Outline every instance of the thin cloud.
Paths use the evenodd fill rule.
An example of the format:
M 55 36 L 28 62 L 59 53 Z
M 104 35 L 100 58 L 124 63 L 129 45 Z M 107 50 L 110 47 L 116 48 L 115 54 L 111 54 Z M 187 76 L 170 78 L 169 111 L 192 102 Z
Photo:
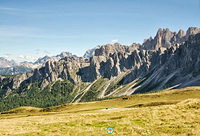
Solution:
M 19 9 L 14 8 L 2 7 L 0 7 L 0 11 L 15 11 Z
M 40 53 L 40 49 L 36 49 L 35 52 L 35 54 L 39 54 Z
M 40 52 L 40 49 L 37 49 L 34 51 L 39 52 Z
M 8 59 L 10 57 L 6 55 L 5 55 L 2 57 Z
M 13 55 L 9 53 L 5 53 L 3 57 L 7 59 L 8 59 Z
M 0 37 L 9 37 L 13 38 L 11 37 L 24 38 L 31 38 L 48 39 L 62 39 L 73 38 L 77 38 L 77 36 L 74 36 L 65 34 L 59 35 L 58 33 L 58 35 L 42 34 L 40 33 L 44 33 L 44 30 L 37 28 L 28 27 L 12 26 L 0 26 Z
M 138 13 L 134 12 L 135 13 L 130 12 L 132 13 L 125 12 L 121 13 L 122 12 L 115 13 L 109 12 L 111 13 L 103 12 L 94 12 L 96 13 L 90 12 L 77 12 L 79 11 L 73 12 L 66 12 L 62 10 L 60 10 L 60 11 L 56 9 L 57 11 L 50 9 L 35 9 L 21 8 L 23 9 L 19 8 L 5 7 L 0 7 L 0 11 L 7 11 L 3 13 L 19 16 L 17 15 L 23 16 L 30 17 L 31 14 L 31 17 L 38 17 L 40 18 L 56 16 L 60 17 L 77 16 L 81 16 L 85 17 L 92 16 L 117 16 L 115 17 L 122 16 L 133 16 L 133 14 L 138 15 Z
M 18 58 L 30 61 L 34 61 L 38 59 L 38 57 L 28 56 L 20 55 Z
M 45 55 L 46 54 L 50 54 L 50 52 L 46 50 L 44 50 Z
M 116 39 L 111 41 L 113 43 L 115 43 L 119 41 Z
M 17 37 L 21 38 L 19 37 L 24 38 L 31 38 L 46 39 L 66 39 L 71 38 L 75 38 L 78 36 L 74 36 L 62 35 L 41 35 L 33 34 L 19 33 L 4 33 L 4 34 L 0 32 L 0 36 L 3 37 Z
M 13 54 L 7 53 L 3 55 L 7 56 L 11 56 Z

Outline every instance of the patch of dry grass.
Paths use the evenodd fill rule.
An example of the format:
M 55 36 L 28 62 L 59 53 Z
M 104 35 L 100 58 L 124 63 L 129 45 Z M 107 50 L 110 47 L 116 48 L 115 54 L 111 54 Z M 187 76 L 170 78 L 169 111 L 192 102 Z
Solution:
M 21 107 L 9 110 L 9 111 L 2 112 L 1 114 L 7 114 L 20 113 L 28 113 L 28 112 L 32 113 L 36 113 L 41 111 L 43 109 L 41 108 L 31 107 L 25 106 L 23 107 Z
M 18 110 L 12 114 L 4 114 L 0 115 L 0 135 L 6 135 L 39 136 L 61 136 L 65 135 L 74 136 L 90 136 L 94 135 L 96 136 L 107 135 L 106 128 L 112 126 L 115 131 L 112 135 L 150 135 L 154 136 L 189 135 L 200 135 L 200 88 L 196 87 L 174 90 L 151 94 L 129 96 L 128 99 L 121 98 L 110 100 L 96 102 L 75 104 L 68 104 L 49 108 L 44 110 L 39 109 L 38 112 L 30 112 L 31 107 L 25 113 L 23 109 L 22 113 Z M 117 108 L 114 110 L 103 111 L 101 110 L 106 108 Z M 143 106 L 137 106 L 133 108 L 124 108 L 140 104 Z

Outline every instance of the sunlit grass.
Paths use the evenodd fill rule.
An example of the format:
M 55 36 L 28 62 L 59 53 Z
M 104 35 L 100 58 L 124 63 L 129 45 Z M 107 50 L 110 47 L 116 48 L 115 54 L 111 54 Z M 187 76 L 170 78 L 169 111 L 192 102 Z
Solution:
M 2 114 L 0 117 L 0 135 L 19 135 L 28 136 L 35 135 L 41 136 L 54 135 L 58 136 L 69 135 L 73 136 L 108 135 L 106 131 L 107 127 L 113 127 L 115 132 L 111 135 L 146 135 L 158 136 L 163 135 L 169 136 L 176 135 L 200 135 L 200 88 L 196 87 L 188 88 L 157 93 L 131 96 L 124 100 L 121 98 L 110 100 L 96 102 L 75 104 L 69 104 L 53 107 L 46 109 L 37 109 L 33 108 L 35 112 L 31 112 L 31 107 L 28 107 L 27 112 L 25 112 L 23 107 L 23 112 L 18 111 L 11 114 Z M 112 110 L 101 110 L 106 108 L 117 108 Z

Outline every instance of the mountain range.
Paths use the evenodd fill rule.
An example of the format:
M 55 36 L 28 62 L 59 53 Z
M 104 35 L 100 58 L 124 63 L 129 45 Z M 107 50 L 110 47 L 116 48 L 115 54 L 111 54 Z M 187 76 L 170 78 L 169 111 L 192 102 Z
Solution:
M 38 59 L 34 62 L 27 62 L 29 61 L 20 62 L 20 63 L 13 60 L 10 61 L 2 57 L 0 57 L 0 75 L 15 75 L 17 74 L 31 72 L 33 69 L 38 68 L 44 66 L 47 61 L 58 61 L 63 58 L 69 56 L 77 57 L 76 55 L 72 55 L 72 53 L 66 52 L 62 52 L 61 54 L 54 56 L 45 56 Z
M 190 35 L 199 33 L 199 28 L 195 27 L 190 27 L 186 32 L 186 34 L 181 28 L 178 33 L 174 32 L 171 32 L 168 28 L 166 29 L 159 29 L 154 39 L 151 36 L 149 39 L 145 39 L 143 44 L 138 46 L 140 46 L 140 49 L 149 50 L 156 50 L 159 48 L 168 48 L 177 43 L 178 44 L 183 42 L 187 40 Z M 76 55 L 72 55 L 72 53 L 66 52 L 62 52 L 62 53 L 56 56 L 45 56 L 41 58 L 40 58 L 34 62 L 27 62 L 27 61 L 19 63 L 12 60 L 10 61 L 2 57 L 0 57 L 0 76 L 1 74 L 10 75 L 14 75 L 16 74 L 29 72 L 36 68 L 43 66 L 48 61 L 58 61 L 63 58 L 68 56 L 72 56 L 77 57 Z M 95 48 L 87 50 L 83 56 L 83 58 L 90 58 L 94 56 L 95 54 L 96 49 L 98 49 L 102 46 L 96 46 Z M 120 43 L 116 43 L 114 44 L 118 44 Z
M 31 72 L 20 74 L 13 76 L 0 76 L 0 95 L 1 99 L 0 104 L 1 105 L 0 110 L 6 110 L 14 107 L 30 105 L 28 106 L 45 107 L 66 103 L 73 103 L 98 100 L 107 99 L 139 93 L 144 93 L 159 90 L 177 88 L 181 88 L 189 86 L 199 86 L 200 84 L 200 33 L 200 29 L 195 27 L 190 27 L 186 33 L 181 29 L 178 33 L 172 32 L 168 29 L 159 29 L 155 37 L 144 40 L 144 44 L 138 44 L 134 43 L 129 46 L 119 44 L 121 43 L 108 44 L 100 46 L 86 52 L 85 57 L 78 57 L 71 54 L 64 54 L 50 58 L 46 56 L 42 59 L 37 61 L 32 65 L 40 63 L 41 67 L 38 67 Z

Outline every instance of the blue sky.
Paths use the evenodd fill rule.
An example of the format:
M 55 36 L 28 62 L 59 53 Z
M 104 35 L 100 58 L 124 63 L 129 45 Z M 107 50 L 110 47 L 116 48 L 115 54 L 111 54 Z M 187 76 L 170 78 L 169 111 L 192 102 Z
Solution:
M 19 61 L 34 61 L 37 57 L 41 57 L 48 54 L 49 56 L 56 55 L 64 51 L 68 51 L 79 56 L 83 55 L 86 50 L 102 44 L 112 43 L 112 41 L 117 41 L 123 44 L 129 45 L 134 42 L 142 43 L 144 39 L 155 35 L 159 27 L 160 28 L 164 28 L 168 27 L 171 31 L 177 31 L 180 29 L 187 30 L 187 28 L 191 26 L 200 27 L 200 0 L 0 0 L 0 56 Z

